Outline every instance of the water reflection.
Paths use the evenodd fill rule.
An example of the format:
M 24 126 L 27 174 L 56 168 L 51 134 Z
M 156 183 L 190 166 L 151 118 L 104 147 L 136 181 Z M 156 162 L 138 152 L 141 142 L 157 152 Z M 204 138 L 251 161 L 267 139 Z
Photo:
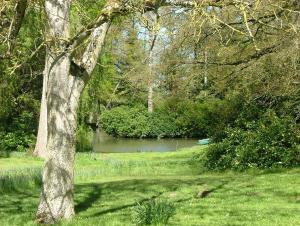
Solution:
M 115 138 L 108 135 L 103 132 L 98 132 L 94 134 L 93 145 L 93 150 L 96 152 L 109 153 L 144 152 L 161 152 L 174 151 L 181 148 L 186 147 L 190 147 L 198 144 L 196 139 L 159 139 L 161 140 L 155 139 L 139 139 L 119 138 Z

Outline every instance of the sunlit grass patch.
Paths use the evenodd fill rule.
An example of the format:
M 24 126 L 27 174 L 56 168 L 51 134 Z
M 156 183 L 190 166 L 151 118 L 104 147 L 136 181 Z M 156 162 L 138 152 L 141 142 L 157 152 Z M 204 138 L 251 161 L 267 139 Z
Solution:
M 75 191 L 75 203 L 76 217 L 70 221 L 65 221 L 57 224 L 75 226 L 87 225 L 116 226 L 133 225 L 132 216 L 133 210 L 138 203 L 142 204 L 150 200 L 163 200 L 174 205 L 176 210 L 166 225 L 203 225 L 207 226 L 240 225 L 272 226 L 300 225 L 300 185 L 300 168 L 262 171 L 263 170 L 250 170 L 243 172 L 228 171 L 224 172 L 200 172 L 192 168 L 197 166 L 189 163 L 194 152 L 202 152 L 202 148 L 193 148 L 171 153 L 144 153 L 112 154 L 81 153 L 76 156 Z M 16 156 L 6 159 L 0 159 L 0 178 L 5 178 L 0 196 L 0 225 L 6 226 L 17 225 L 36 225 L 34 218 L 39 199 L 40 187 L 34 180 L 40 181 L 41 160 L 26 156 Z

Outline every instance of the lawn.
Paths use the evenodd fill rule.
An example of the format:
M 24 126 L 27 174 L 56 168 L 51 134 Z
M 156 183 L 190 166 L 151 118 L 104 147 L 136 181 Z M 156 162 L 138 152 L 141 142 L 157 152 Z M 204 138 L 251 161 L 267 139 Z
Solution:
M 174 152 L 161 153 L 91 154 L 77 154 L 76 164 L 75 197 L 77 215 L 72 221 L 59 223 L 59 225 L 105 225 L 109 226 L 118 225 L 132 225 L 132 209 L 136 205 L 150 199 L 167 200 L 175 205 L 177 213 L 169 220 L 169 225 L 259 225 L 300 225 L 300 168 L 282 170 L 264 171 L 255 170 L 244 172 L 202 172 L 189 161 L 193 153 L 203 151 L 199 146 Z M 34 214 L 39 200 L 40 170 L 42 166 L 42 161 L 24 154 L 15 153 L 8 158 L 0 158 L 0 226 L 31 225 L 37 225 L 34 221 Z M 196 195 L 206 190 L 205 197 L 200 198 Z

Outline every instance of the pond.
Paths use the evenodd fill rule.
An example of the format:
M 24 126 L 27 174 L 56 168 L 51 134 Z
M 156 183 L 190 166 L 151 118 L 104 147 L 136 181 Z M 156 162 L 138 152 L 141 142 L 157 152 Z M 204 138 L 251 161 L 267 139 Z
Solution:
M 141 152 L 162 152 L 175 151 L 180 148 L 189 147 L 197 145 L 198 140 L 194 139 L 177 139 L 179 138 L 173 139 L 141 139 L 119 138 L 115 138 L 106 134 L 103 132 L 98 132 L 94 134 L 93 143 L 93 148 L 94 152 L 109 153 L 118 153 Z

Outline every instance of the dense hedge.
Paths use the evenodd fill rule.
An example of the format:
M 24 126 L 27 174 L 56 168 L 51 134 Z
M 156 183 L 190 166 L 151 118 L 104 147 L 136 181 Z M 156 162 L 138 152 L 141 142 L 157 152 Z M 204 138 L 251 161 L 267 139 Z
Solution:
M 169 115 L 161 114 L 156 112 L 151 114 L 148 113 L 146 108 L 142 106 L 128 107 L 130 106 L 121 106 L 105 112 L 101 116 L 101 127 L 109 134 L 114 136 L 125 137 L 139 137 L 137 138 L 146 137 L 173 137 L 178 136 L 178 129 L 174 121 L 173 115 Z
M 120 106 L 108 111 L 103 112 L 101 116 L 101 127 L 109 134 L 114 136 L 125 137 L 191 137 L 204 138 L 210 136 L 221 136 L 225 128 L 229 125 L 233 123 L 239 111 L 239 100 L 221 100 L 214 98 L 208 99 L 204 101 L 193 101 L 181 100 L 177 98 L 171 98 L 164 101 L 164 103 L 157 107 L 153 113 L 148 113 L 146 107 L 142 105 L 134 106 Z

